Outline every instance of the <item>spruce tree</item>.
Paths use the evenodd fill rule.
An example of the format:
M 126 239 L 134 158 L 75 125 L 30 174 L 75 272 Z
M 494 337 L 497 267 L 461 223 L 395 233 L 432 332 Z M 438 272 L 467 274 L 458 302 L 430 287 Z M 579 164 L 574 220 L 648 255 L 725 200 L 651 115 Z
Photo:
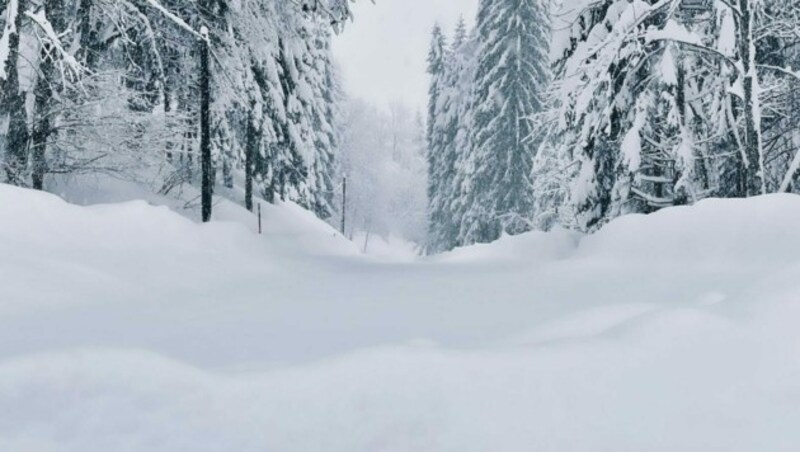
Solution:
M 434 26 L 428 58 L 428 72 L 430 76 L 427 122 L 426 133 L 428 169 L 428 196 L 429 204 L 428 211 L 429 239 L 428 247 L 430 251 L 437 251 L 441 249 L 448 218 L 445 208 L 446 202 L 446 185 L 442 182 L 446 176 L 444 157 L 444 138 L 439 119 L 442 114 L 441 98 L 446 88 L 446 78 L 447 50 L 445 37 L 441 28 L 438 24 Z
M 446 219 L 440 240 L 441 248 L 447 250 L 464 244 L 460 239 L 459 234 L 466 205 L 464 204 L 465 182 L 469 176 L 465 171 L 470 153 L 470 128 L 472 124 L 472 98 L 477 66 L 477 41 L 474 33 L 468 34 L 463 24 L 458 24 L 455 37 L 446 69 L 446 88 L 441 97 L 442 110 L 437 120 L 443 134 L 442 181 L 443 208 Z
M 466 162 L 465 208 L 461 224 L 459 241 L 463 244 L 494 241 L 504 233 L 517 234 L 529 230 L 534 201 L 532 174 L 536 145 L 531 139 L 533 135 L 530 118 L 543 109 L 545 103 L 543 94 L 550 79 L 549 56 L 549 18 L 545 3 L 540 0 L 482 0 L 478 11 L 476 31 L 479 44 L 477 69 L 472 102 L 472 119 L 469 156 Z

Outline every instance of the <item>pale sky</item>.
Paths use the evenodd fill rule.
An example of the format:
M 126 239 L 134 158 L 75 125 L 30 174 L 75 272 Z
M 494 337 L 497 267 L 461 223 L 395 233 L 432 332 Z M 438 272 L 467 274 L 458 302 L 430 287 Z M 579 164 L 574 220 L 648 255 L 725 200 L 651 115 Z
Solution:
M 375 0 L 374 4 L 369 0 L 358 0 L 354 5 L 355 21 L 348 24 L 343 34 L 334 38 L 334 51 L 343 73 L 346 88 L 351 96 L 362 99 L 384 106 L 399 100 L 415 110 L 423 110 L 427 102 L 427 86 L 426 61 L 432 27 L 438 21 L 451 36 L 459 16 L 463 14 L 471 27 L 479 0 Z

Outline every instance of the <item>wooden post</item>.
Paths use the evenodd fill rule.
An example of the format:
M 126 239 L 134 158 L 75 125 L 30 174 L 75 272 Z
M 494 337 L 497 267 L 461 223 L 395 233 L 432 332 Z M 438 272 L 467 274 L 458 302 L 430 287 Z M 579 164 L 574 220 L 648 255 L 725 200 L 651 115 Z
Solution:
M 201 94 L 201 141 L 200 145 L 201 155 L 201 162 L 202 184 L 201 188 L 202 208 L 202 222 L 208 222 L 211 220 L 214 175 L 212 166 L 211 155 L 210 132 L 210 60 L 209 55 L 210 51 L 209 34 L 207 27 L 202 27 L 200 31 L 201 35 Z
M 262 218 L 261 205 L 262 204 L 258 203 L 258 230 L 259 234 L 262 234 Z
M 343 177 L 342 194 L 342 200 L 341 205 L 342 203 L 341 220 L 341 232 L 344 236 L 346 232 L 346 220 L 347 198 L 347 177 Z

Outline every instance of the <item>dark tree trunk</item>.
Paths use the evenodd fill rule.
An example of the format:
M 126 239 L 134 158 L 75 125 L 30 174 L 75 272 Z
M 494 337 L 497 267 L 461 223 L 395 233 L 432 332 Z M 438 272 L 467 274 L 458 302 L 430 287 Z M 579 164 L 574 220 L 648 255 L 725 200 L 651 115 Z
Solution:
M 201 142 L 200 146 L 201 154 L 201 176 L 202 180 L 201 187 L 202 221 L 207 222 L 211 221 L 214 174 L 211 155 L 210 130 L 210 53 L 208 33 L 206 29 L 203 29 L 203 39 L 201 39 L 201 81 L 200 85 L 201 93 Z
M 17 14 L 13 19 L 16 31 L 9 38 L 9 54 L 6 63 L 6 79 L 3 89 L 9 122 L 6 144 L 5 164 L 7 182 L 14 185 L 24 185 L 24 175 L 27 165 L 29 132 L 25 102 L 26 93 L 20 92 L 19 75 L 18 71 L 20 36 L 24 15 L 28 8 L 29 0 L 19 0 Z
M 35 91 L 35 120 L 31 139 L 32 179 L 32 185 L 34 189 L 42 190 L 44 186 L 44 178 L 48 168 L 46 157 L 46 151 L 48 138 L 51 132 L 50 108 L 52 97 L 52 88 L 50 84 L 53 66 L 51 61 L 43 61 L 40 67 L 41 77 L 38 81 Z M 43 49 L 43 54 L 48 50 Z
M 247 135 L 245 153 L 245 205 L 248 210 L 252 212 L 253 210 L 253 184 L 254 158 L 256 151 L 256 131 L 253 122 L 254 121 L 252 110 L 248 115 L 247 122 Z
M 755 64 L 754 20 L 755 16 L 754 6 L 751 0 L 739 0 L 739 6 L 741 14 L 739 18 L 739 54 L 743 70 L 744 108 L 745 132 L 744 137 L 745 155 L 746 159 L 745 166 L 746 192 L 747 196 L 754 196 L 766 193 L 764 183 L 761 128 L 758 86 L 758 76 Z
M 41 53 L 41 60 L 39 68 L 39 77 L 34 91 L 35 97 L 35 108 L 33 130 L 31 140 L 31 156 L 32 184 L 34 189 L 40 190 L 44 189 L 44 178 L 49 168 L 47 161 L 47 144 L 54 132 L 52 128 L 52 115 L 54 96 L 54 89 L 58 89 L 60 84 L 54 59 L 54 49 L 52 43 L 44 43 Z M 49 19 L 56 32 L 64 29 L 63 11 L 64 7 L 62 0 L 49 0 L 44 4 Z
M 165 83 L 163 85 L 163 92 L 164 112 L 167 123 L 167 127 L 171 128 L 172 124 L 171 120 L 172 114 L 172 102 L 170 85 L 169 81 L 165 79 Z M 165 145 L 165 155 L 167 160 L 170 164 L 174 163 L 173 148 L 174 144 L 171 138 L 171 133 L 167 133 L 167 137 Z
M 90 69 L 94 69 L 97 63 L 97 33 L 92 22 L 92 11 L 94 7 L 94 0 L 80 0 L 77 13 L 79 20 L 77 32 L 79 36 L 80 50 L 78 53 L 78 58 L 84 66 Z
M 342 183 L 342 195 L 341 210 L 342 208 L 341 215 L 341 231 L 342 235 L 346 235 L 346 223 L 347 201 L 347 177 L 344 177 Z

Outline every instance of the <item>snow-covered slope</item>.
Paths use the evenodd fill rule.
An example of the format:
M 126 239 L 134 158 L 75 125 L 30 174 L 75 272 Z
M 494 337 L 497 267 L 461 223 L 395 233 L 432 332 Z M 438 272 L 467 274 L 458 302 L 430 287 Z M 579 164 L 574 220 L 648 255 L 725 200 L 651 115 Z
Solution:
M 325 225 L 290 205 L 265 208 L 266 235 L 254 234 L 251 214 L 229 203 L 220 207 L 217 223 L 202 225 L 142 201 L 85 207 L 70 205 L 53 196 L 0 185 L 0 451 L 462 451 L 797 451 L 800 444 L 800 244 L 800 197 L 777 196 L 737 201 L 706 201 L 697 206 L 620 219 L 595 235 L 584 238 L 563 232 L 506 238 L 496 244 L 459 250 L 447 255 L 401 263 L 366 257 Z

